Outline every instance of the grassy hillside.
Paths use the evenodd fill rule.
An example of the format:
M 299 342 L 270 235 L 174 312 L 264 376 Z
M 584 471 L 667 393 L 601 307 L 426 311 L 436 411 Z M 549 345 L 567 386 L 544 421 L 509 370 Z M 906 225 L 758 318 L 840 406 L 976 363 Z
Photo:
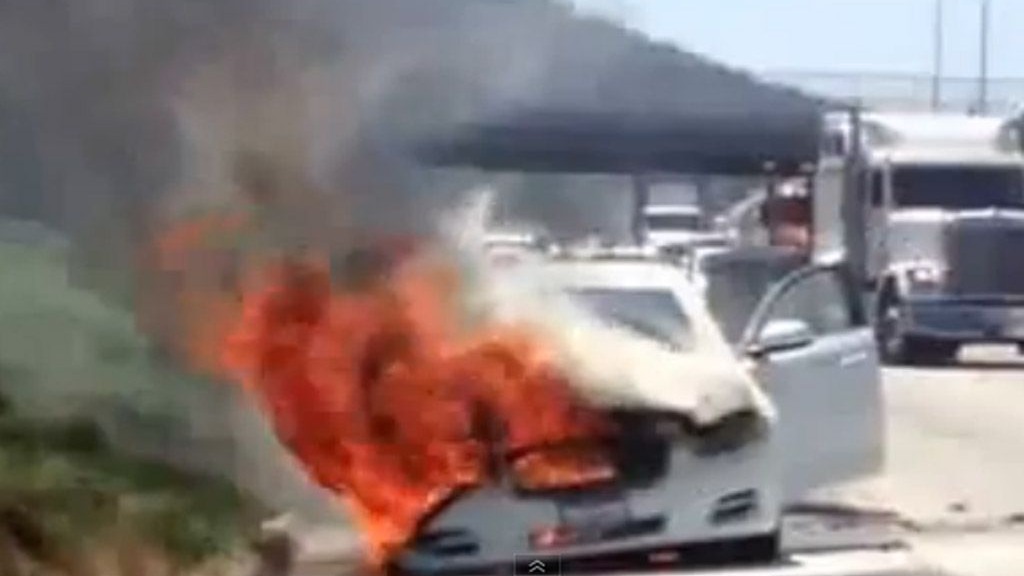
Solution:
M 148 353 L 145 341 L 136 334 L 130 314 L 105 305 L 91 293 L 73 288 L 67 282 L 63 248 L 53 244 L 0 242 L 0 387 L 4 400 L 0 416 L 0 565 L 13 544 L 19 555 L 36 555 L 47 562 L 68 565 L 98 551 L 117 557 L 127 541 L 131 549 L 191 566 L 236 549 L 257 517 L 258 507 L 225 482 L 184 473 L 115 451 L 106 437 L 129 434 L 147 437 L 130 439 L 148 453 L 164 444 L 171 455 L 184 437 L 204 434 L 194 419 L 195 408 L 187 404 L 189 387 L 210 386 L 161 364 Z
M 125 457 L 107 447 L 96 429 L 86 421 L 58 424 L 29 421 L 9 414 L 0 418 L 0 571 L 6 574 L 12 562 L 67 570 L 72 574 L 88 574 L 83 570 L 91 564 L 99 569 L 113 561 L 119 571 L 102 570 L 104 574 L 126 573 L 126 564 L 192 569 L 237 554 L 256 524 L 258 509 L 230 486 L 222 482 L 181 473 L 166 466 Z

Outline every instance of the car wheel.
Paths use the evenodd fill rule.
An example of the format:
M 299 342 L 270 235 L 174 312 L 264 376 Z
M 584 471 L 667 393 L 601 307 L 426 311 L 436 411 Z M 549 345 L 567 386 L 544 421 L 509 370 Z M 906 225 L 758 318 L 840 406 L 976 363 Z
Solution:
M 770 534 L 755 538 L 750 540 L 745 550 L 747 555 L 745 560 L 753 563 L 770 562 L 778 560 L 780 556 L 781 546 L 781 533 L 777 531 Z

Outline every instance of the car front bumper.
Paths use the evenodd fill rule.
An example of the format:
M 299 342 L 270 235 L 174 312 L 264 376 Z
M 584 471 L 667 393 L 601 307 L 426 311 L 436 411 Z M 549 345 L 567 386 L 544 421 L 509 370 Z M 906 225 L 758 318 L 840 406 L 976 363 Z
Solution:
M 560 512 L 554 502 L 546 499 L 519 498 L 500 485 L 473 490 L 453 502 L 423 528 L 429 533 L 464 532 L 472 544 L 465 552 L 441 555 L 412 545 L 396 561 L 396 572 L 402 574 L 485 574 L 492 567 L 517 565 L 524 560 L 557 558 L 567 565 L 590 558 L 607 559 L 691 543 L 703 553 L 720 554 L 734 542 L 751 542 L 778 532 L 781 508 L 777 462 L 779 457 L 772 434 L 732 452 L 709 457 L 695 456 L 682 446 L 674 451 L 668 475 L 652 485 L 629 490 L 625 495 L 629 510 L 637 519 L 655 515 L 664 518 L 663 528 L 648 535 L 544 551 L 533 551 L 525 537 L 531 529 L 560 522 Z M 717 507 L 723 496 L 747 492 L 756 492 L 757 505 L 738 518 L 720 522 L 709 522 L 709 512 Z

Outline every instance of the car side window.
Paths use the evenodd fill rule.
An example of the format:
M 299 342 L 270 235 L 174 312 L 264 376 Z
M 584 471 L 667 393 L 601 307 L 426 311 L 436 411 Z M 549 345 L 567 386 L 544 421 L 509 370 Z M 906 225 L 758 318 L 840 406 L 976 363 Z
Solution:
M 829 269 L 817 271 L 798 280 L 787 288 L 773 303 L 766 319 L 766 324 L 774 320 L 797 320 L 805 322 L 816 336 L 824 336 L 850 330 L 858 325 L 857 317 L 842 277 L 837 271 Z

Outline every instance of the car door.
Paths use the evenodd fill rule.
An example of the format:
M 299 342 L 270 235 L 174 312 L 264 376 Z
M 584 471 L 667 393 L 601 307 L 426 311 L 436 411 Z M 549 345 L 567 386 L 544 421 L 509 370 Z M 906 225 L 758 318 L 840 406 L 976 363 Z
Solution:
M 884 435 L 882 413 L 881 370 L 871 329 L 851 276 L 840 266 L 811 266 L 791 273 L 769 289 L 754 313 L 741 342 L 744 352 L 751 357 L 755 376 L 772 398 L 779 412 L 778 436 L 783 456 L 784 494 L 788 503 L 795 503 L 812 489 L 845 481 L 876 472 L 881 466 Z M 781 326 L 801 327 L 803 338 L 770 342 L 767 334 Z

